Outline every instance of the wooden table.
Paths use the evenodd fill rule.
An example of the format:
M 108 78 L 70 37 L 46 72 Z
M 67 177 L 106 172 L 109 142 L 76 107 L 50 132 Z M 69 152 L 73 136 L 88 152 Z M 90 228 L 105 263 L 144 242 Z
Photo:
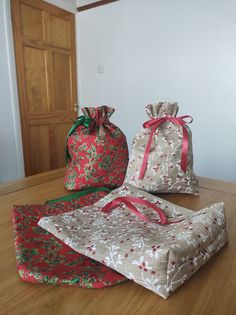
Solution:
M 227 315 L 236 314 L 236 184 L 228 183 L 200 177 L 200 197 L 168 194 L 159 196 L 175 203 L 196 210 L 218 201 L 224 200 L 229 232 L 229 243 L 169 298 L 165 300 L 152 292 L 130 281 L 113 287 L 102 289 L 85 289 L 73 287 L 64 287 L 49 285 L 25 283 L 21 280 L 16 271 L 15 256 L 12 225 L 10 217 L 10 210 L 13 204 L 41 203 L 48 199 L 56 198 L 66 193 L 63 183 L 64 169 L 59 169 L 0 186 L 0 203 L 1 207 L 0 226 L 0 314 L 17 314 L 48 315 L 59 314 L 68 315 L 72 314 L 81 315 L 93 314 L 110 315 L 140 314 L 156 315 L 188 314 L 205 315 L 218 314 Z

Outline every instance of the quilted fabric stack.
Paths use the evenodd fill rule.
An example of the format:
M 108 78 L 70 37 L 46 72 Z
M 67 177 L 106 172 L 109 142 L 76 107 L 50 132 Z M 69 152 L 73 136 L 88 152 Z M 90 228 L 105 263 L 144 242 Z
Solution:
M 60 285 L 76 286 L 90 288 L 100 288 L 110 286 L 125 281 L 125 277 L 102 264 L 81 254 L 76 252 L 59 239 L 54 237 L 46 231 L 40 228 L 37 224 L 41 217 L 56 215 L 68 212 L 94 203 L 101 198 L 105 196 L 108 192 L 92 192 L 78 199 L 72 199 L 69 201 L 54 202 L 49 204 L 39 205 L 33 205 L 15 206 L 12 211 L 12 216 L 15 235 L 16 259 L 18 272 L 23 281 L 37 283 L 50 283 Z
M 187 124 L 193 122 L 189 115 L 177 116 L 178 104 L 165 102 L 146 106 L 149 120 L 145 122 L 140 132 L 135 136 L 129 162 L 126 140 L 119 128 L 111 124 L 108 119 L 113 111 L 111 107 L 89 108 L 84 109 L 85 116 L 80 117 L 70 131 L 66 141 L 68 163 L 65 181 L 67 189 L 74 190 L 104 186 L 111 188 L 121 186 L 108 194 L 101 192 L 68 203 L 62 202 L 45 206 L 19 206 L 14 208 L 13 216 L 16 235 L 16 244 L 18 268 L 23 279 L 27 281 L 48 282 L 100 288 L 130 279 L 165 298 L 169 296 L 226 244 L 228 238 L 223 203 L 219 202 L 195 212 L 168 202 L 149 193 L 181 193 L 198 195 L 198 182 L 193 170 L 192 136 Z M 47 243 L 52 249 L 50 258 L 45 251 Z M 24 257 L 23 268 L 20 261 Z

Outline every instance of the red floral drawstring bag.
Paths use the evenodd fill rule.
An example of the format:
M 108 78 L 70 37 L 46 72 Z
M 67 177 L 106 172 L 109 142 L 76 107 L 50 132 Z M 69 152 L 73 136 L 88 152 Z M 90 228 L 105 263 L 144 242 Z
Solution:
M 84 115 L 79 117 L 74 123 L 68 134 L 66 141 L 66 145 L 67 167 L 65 179 L 65 185 L 68 190 L 81 190 L 93 187 L 99 187 L 104 186 L 110 188 L 114 188 L 122 185 L 125 175 L 128 162 L 128 150 L 126 138 L 122 131 L 118 127 L 111 123 L 109 119 L 115 109 L 107 106 L 99 107 L 86 107 L 82 109 Z

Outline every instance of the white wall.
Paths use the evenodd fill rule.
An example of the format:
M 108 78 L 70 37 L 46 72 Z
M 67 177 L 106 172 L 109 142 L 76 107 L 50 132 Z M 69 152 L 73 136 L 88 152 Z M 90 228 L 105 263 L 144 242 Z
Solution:
M 18 101 L 16 82 L 14 58 L 13 48 L 12 33 L 10 15 L 10 1 L 6 0 L 0 2 L 0 41 L 1 45 L 0 54 L 0 183 L 11 180 L 23 177 L 24 175 L 23 158 L 21 136 Z
M 97 0 L 77 0 L 76 3 L 77 3 L 77 7 L 83 6 L 89 4 L 99 1 Z
M 194 119 L 192 126 L 195 164 L 194 166 L 196 174 L 236 182 L 236 38 L 236 0 L 181 0 L 177 1 L 169 0 L 121 0 L 108 5 L 82 12 L 77 14 L 78 34 L 78 45 L 80 100 L 80 106 L 107 104 L 115 106 L 117 110 L 113 118 L 113 122 L 117 123 L 127 135 L 129 143 L 141 124 L 147 118 L 144 109 L 145 104 L 161 101 L 178 101 L 180 108 L 179 114 L 191 114 Z M 98 64 L 104 65 L 104 73 L 97 73 Z
M 75 13 L 77 12 L 77 5 L 76 0 L 44 0 L 44 1 L 61 8 L 65 10 L 70 12 Z

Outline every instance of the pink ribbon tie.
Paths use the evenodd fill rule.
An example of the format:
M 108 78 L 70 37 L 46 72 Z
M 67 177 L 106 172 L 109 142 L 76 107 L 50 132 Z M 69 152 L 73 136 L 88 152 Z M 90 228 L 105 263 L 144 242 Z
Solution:
M 186 123 L 191 123 L 193 119 L 192 118 L 191 116 L 185 115 L 177 117 L 167 116 L 159 118 L 153 118 L 143 124 L 144 129 L 145 128 L 151 128 L 151 132 L 144 152 L 144 155 L 140 172 L 138 180 L 143 178 L 146 171 L 148 161 L 148 157 L 151 149 L 152 140 L 156 130 L 161 124 L 168 121 L 178 125 L 182 127 L 183 133 L 182 147 L 181 162 L 181 167 L 184 172 L 186 172 L 187 167 L 188 147 L 188 132 L 185 126 Z M 190 118 L 190 121 L 186 121 L 185 118 Z
M 182 220 L 167 222 L 167 219 L 161 208 L 158 207 L 154 204 L 146 200 L 137 197 L 127 196 L 125 197 L 118 197 L 105 205 L 101 210 L 102 211 L 106 213 L 110 212 L 112 209 L 118 206 L 122 203 L 126 205 L 130 211 L 131 211 L 141 219 L 148 222 L 156 223 L 162 225 L 170 224 L 175 223 L 182 221 Z M 133 204 L 134 203 L 144 205 L 148 207 L 153 209 L 154 211 L 158 213 L 160 220 L 149 219 L 138 210 Z

